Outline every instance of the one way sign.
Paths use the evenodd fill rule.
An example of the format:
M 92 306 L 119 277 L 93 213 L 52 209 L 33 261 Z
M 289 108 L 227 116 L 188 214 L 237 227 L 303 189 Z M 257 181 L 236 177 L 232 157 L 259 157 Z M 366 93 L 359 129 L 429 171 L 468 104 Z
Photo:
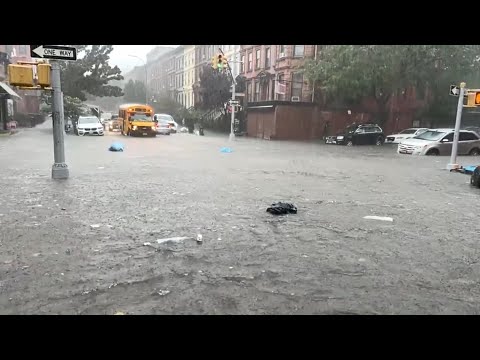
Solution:
M 39 58 L 57 60 L 73 60 L 73 61 L 77 59 L 77 53 L 76 48 L 72 47 L 61 46 L 51 45 L 30 45 L 30 56 L 33 58 Z
M 455 85 L 450 85 L 450 91 L 449 95 L 455 96 L 459 96 L 460 92 L 460 87 L 459 87 Z

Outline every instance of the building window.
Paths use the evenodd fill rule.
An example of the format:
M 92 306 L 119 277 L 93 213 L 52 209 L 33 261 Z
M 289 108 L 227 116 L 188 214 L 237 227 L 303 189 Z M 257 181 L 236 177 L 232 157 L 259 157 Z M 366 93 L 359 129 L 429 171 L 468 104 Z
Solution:
M 260 69 L 260 59 L 261 53 L 260 49 L 257 49 L 255 53 L 256 55 L 255 65 L 255 69 Z
M 259 81 L 256 81 L 255 84 L 255 90 L 254 97 L 254 101 L 259 101 L 260 95 L 260 85 Z
M 240 63 L 241 68 L 241 72 L 244 73 L 245 71 L 245 55 L 242 55 L 241 58 L 241 65 Z
M 291 96 L 294 97 L 298 97 L 301 101 L 302 96 L 303 80 L 303 74 L 301 73 L 293 73 L 292 76 L 292 85 Z
M 265 68 L 270 68 L 271 64 L 271 54 L 270 47 L 267 47 L 265 51 Z
M 280 45 L 279 48 L 279 58 L 282 58 L 286 56 L 286 52 L 285 49 L 286 51 L 285 45 Z
M 253 53 L 251 52 L 249 53 L 248 54 L 248 71 L 252 71 L 253 69 Z
M 247 84 L 247 93 L 248 101 L 250 101 L 251 103 L 253 96 L 252 87 L 252 83 L 250 80 Z
M 294 45 L 294 57 L 304 57 L 304 51 L 305 45 Z

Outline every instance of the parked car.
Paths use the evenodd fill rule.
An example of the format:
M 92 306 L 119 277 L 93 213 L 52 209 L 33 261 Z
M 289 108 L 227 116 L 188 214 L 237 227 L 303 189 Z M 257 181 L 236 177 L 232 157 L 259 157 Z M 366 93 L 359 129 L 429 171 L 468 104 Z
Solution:
M 102 124 L 98 118 L 94 116 L 80 116 L 77 121 L 75 131 L 78 136 L 82 136 L 86 134 L 95 134 L 100 136 L 104 136 L 104 128 Z
M 425 155 L 449 155 L 451 154 L 454 135 L 454 129 L 431 129 L 413 138 L 407 139 L 398 144 L 397 153 L 402 154 Z M 476 156 L 480 155 L 480 136 L 472 131 L 461 130 L 459 134 L 458 151 L 458 155 L 469 155 Z
M 347 145 L 347 146 L 358 145 L 383 145 L 385 140 L 385 136 L 382 129 L 379 125 L 371 123 L 367 123 L 363 124 L 354 124 L 350 126 L 343 132 L 335 136 L 330 136 L 326 138 L 325 142 L 328 144 Z
M 428 130 L 428 128 L 409 128 L 402 131 L 397 134 L 387 135 L 385 143 L 388 144 L 397 144 L 406 139 L 414 137 Z
M 480 135 L 480 127 L 474 126 L 468 126 L 463 128 L 462 129 L 462 130 L 466 130 L 475 132 L 476 134 Z

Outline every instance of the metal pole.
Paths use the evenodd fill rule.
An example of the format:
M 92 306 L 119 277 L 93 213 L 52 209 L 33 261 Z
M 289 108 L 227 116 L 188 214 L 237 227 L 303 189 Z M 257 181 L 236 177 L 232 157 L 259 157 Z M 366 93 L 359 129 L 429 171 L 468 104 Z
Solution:
M 457 157 L 459 134 L 461 124 L 461 120 L 465 90 L 466 83 L 462 82 L 460 85 L 460 91 L 457 108 L 456 120 L 455 125 L 455 129 L 451 155 L 450 162 L 447 166 L 448 170 L 454 169 L 460 166 L 456 163 Z
M 231 141 L 235 139 L 234 129 L 235 117 L 235 99 L 236 95 L 235 93 L 236 87 L 235 80 L 233 77 L 232 86 L 232 94 L 231 113 L 231 132 L 229 138 L 230 142 Z
M 52 107 L 54 151 L 54 163 L 52 167 L 52 179 L 67 179 L 69 176 L 69 171 L 68 166 L 65 162 L 64 133 L 62 98 L 60 72 L 60 68 L 58 62 L 52 60 L 51 65 L 51 73 L 53 93 L 52 102 Z

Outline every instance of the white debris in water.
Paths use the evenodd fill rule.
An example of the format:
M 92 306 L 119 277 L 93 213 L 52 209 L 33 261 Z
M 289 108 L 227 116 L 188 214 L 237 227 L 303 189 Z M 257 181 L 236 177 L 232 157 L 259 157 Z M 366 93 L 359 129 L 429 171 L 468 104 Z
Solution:
M 234 269 L 232 268 L 234 267 L 229 267 L 230 270 Z
M 359 258 L 358 261 L 360 262 L 364 262 L 367 260 L 363 258 Z
M 179 242 L 187 240 L 192 238 L 186 237 L 170 237 L 172 238 L 168 238 L 158 239 L 156 240 L 158 244 L 162 244 L 168 242 Z
M 96 228 L 98 228 L 101 226 L 99 224 L 93 224 L 89 226 L 93 229 Z
M 159 292 L 158 290 L 158 295 L 163 296 L 164 296 L 170 293 L 170 291 L 168 290 L 160 290 Z
M 151 243 L 150 242 L 146 242 L 142 245 L 147 246 L 151 246 Z
M 203 236 L 200 234 L 198 234 L 197 236 L 197 240 L 196 238 L 197 242 L 201 243 L 202 241 L 203 243 Z
M 393 222 L 393 218 L 389 217 L 373 216 L 364 216 L 364 219 L 373 220 L 386 221 Z
M 33 254 L 32 255 L 32 256 L 37 257 L 42 254 L 40 253 L 35 253 Z

